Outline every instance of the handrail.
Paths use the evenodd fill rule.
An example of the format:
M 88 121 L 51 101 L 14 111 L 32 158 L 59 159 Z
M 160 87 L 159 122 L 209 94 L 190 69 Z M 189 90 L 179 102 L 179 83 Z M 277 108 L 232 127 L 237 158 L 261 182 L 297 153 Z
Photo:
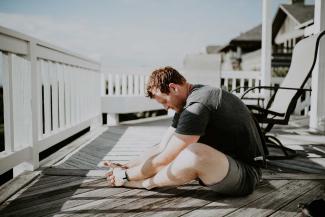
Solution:
M 34 44 L 39 50 L 34 54 L 39 58 L 43 58 L 48 60 L 57 61 L 54 55 L 50 55 L 43 50 L 49 50 L 54 53 L 59 53 L 66 57 L 70 56 L 69 60 L 60 59 L 59 63 L 60 62 L 73 65 L 72 60 L 73 58 L 76 63 L 78 59 L 80 65 L 85 64 L 83 67 L 94 70 L 100 71 L 100 63 L 87 57 L 81 55 L 67 50 L 51 44 L 47 42 L 42 41 L 38 39 L 10 29 L 2 26 L 0 26 L 0 50 L 5 52 L 14 53 L 18 55 L 23 55 L 28 56 L 30 51 L 29 48 L 30 44 Z

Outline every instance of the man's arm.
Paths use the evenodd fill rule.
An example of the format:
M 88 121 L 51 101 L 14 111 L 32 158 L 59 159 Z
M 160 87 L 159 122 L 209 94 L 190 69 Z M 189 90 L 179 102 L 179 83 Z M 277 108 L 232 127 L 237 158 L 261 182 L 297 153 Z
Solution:
M 183 135 L 174 133 L 170 139 L 165 147 L 160 153 L 153 155 L 144 161 L 140 164 L 134 167 L 127 169 L 128 178 L 131 180 L 142 180 L 153 176 L 163 168 L 175 159 L 180 152 L 190 144 L 197 142 L 201 136 L 189 135 Z
M 128 168 L 132 168 L 142 164 L 153 157 L 154 156 L 158 155 L 161 151 L 162 152 L 171 138 L 175 131 L 175 128 L 171 127 L 169 127 L 162 138 L 160 143 L 151 148 L 150 150 L 136 158 L 137 159 L 132 160 L 125 164 L 126 167 Z

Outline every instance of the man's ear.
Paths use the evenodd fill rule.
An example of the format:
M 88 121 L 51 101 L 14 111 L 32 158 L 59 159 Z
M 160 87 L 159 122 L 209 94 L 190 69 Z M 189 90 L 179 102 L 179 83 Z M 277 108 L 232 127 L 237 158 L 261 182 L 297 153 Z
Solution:
M 173 93 L 178 91 L 178 87 L 175 83 L 171 83 L 170 82 L 169 87 L 170 92 L 174 92 Z

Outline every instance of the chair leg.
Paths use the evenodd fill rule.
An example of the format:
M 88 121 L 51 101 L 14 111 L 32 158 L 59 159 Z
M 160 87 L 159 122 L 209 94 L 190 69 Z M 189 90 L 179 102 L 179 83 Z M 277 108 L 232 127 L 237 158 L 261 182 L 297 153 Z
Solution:
M 270 123 L 268 124 L 267 124 L 266 128 L 264 130 L 265 133 L 271 132 L 269 131 L 273 128 L 274 124 Z M 280 143 L 281 143 L 281 142 L 280 141 Z
M 269 135 L 265 135 L 265 138 L 267 146 L 275 148 L 281 149 L 284 154 L 284 156 L 274 155 L 269 155 L 268 154 L 267 159 L 272 160 L 280 160 L 289 159 L 293 158 L 297 156 L 297 152 L 296 151 L 286 147 L 282 144 L 280 140 L 273 136 Z

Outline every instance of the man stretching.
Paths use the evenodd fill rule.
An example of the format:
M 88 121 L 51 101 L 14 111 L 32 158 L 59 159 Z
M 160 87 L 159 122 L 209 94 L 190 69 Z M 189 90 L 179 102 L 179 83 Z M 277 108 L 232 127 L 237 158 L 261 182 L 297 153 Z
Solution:
M 113 186 L 120 186 L 150 189 L 158 187 L 183 185 L 193 180 L 199 180 L 200 184 L 208 187 L 212 190 L 222 194 L 237 196 L 252 193 L 261 177 L 261 171 L 258 166 L 257 160 L 263 159 L 262 143 L 256 126 L 248 108 L 235 96 L 219 88 L 201 85 L 193 85 L 187 82 L 183 76 L 170 66 L 153 71 L 147 85 L 147 95 L 160 103 L 167 109 L 172 109 L 176 111 L 172 124 L 163 137 L 159 145 L 153 147 L 142 156 L 123 165 L 110 162 L 104 164 L 115 169 L 107 174 L 107 178 Z

